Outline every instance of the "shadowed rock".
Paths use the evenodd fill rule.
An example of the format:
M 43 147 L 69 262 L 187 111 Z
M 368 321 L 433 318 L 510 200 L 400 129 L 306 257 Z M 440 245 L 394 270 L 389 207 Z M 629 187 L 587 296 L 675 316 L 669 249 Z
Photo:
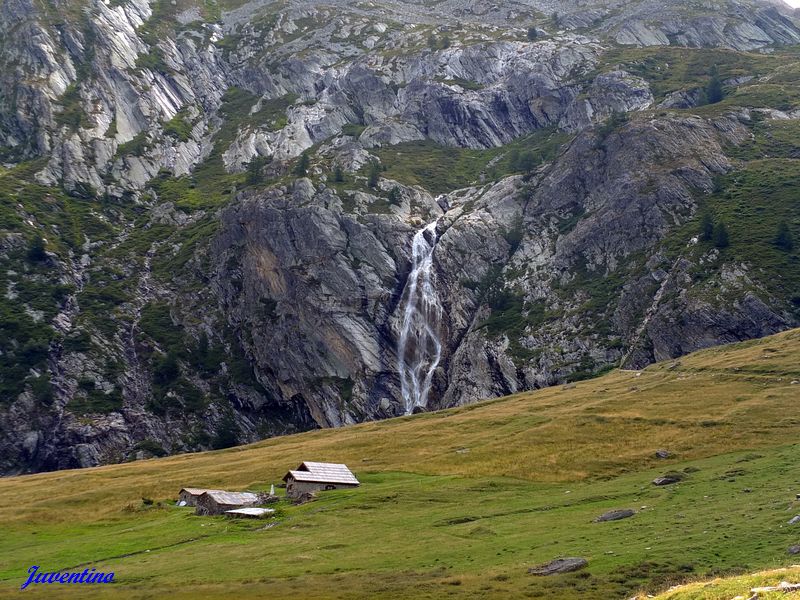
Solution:
M 629 509 L 614 509 L 616 510 L 611 510 L 595 518 L 593 522 L 599 522 L 614 521 L 629 518 L 635 515 L 636 511 Z
M 659 486 L 663 486 L 673 484 L 679 482 L 685 478 L 679 473 L 668 473 L 660 477 L 655 478 L 652 482 L 653 485 Z
M 571 572 L 579 570 L 587 566 L 588 562 L 586 559 L 578 557 L 569 557 L 556 559 L 544 564 L 529 568 L 528 573 L 533 575 L 544 576 Z

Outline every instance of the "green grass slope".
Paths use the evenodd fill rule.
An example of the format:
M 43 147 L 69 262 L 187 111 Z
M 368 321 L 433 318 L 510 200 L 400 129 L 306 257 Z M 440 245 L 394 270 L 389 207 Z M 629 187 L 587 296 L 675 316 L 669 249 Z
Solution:
M 800 581 L 800 565 L 793 565 L 787 568 L 772 569 L 745 575 L 715 578 L 710 580 L 675 586 L 668 591 L 655 597 L 658 600 L 729 600 L 733 598 L 753 598 L 753 589 L 779 586 L 781 582 L 794 583 Z M 800 592 L 771 591 L 757 593 L 757 600 L 797 600 L 800 596 Z
M 305 598 L 613 598 L 667 590 L 671 585 L 695 579 L 790 565 L 787 547 L 800 541 L 800 527 L 786 524 L 800 509 L 800 445 L 796 444 L 800 379 L 800 329 L 772 337 L 699 352 L 673 363 L 656 364 L 640 372 L 614 372 L 596 379 L 441 412 L 279 438 L 246 447 L 82 470 L 0 479 L 0 597 L 16 596 L 31 564 L 45 571 L 92 568 L 115 572 L 115 583 L 104 586 L 33 585 L 23 592 L 30 597 L 89 598 L 260 598 L 291 594 Z M 359 489 L 328 492 L 305 506 L 281 505 L 274 526 L 196 515 L 173 504 L 179 488 L 187 485 L 263 490 L 302 460 L 345 461 L 364 483 Z M 590 565 L 577 573 L 542 578 L 528 575 L 527 567 L 561 556 L 584 556 Z M 638 514 L 621 522 L 593 523 L 593 518 L 612 508 L 634 508 Z M 654 487 L 650 480 L 668 471 L 680 472 L 684 480 L 672 486 Z M 674 455 L 663 461 L 654 457 L 657 448 L 668 448 Z

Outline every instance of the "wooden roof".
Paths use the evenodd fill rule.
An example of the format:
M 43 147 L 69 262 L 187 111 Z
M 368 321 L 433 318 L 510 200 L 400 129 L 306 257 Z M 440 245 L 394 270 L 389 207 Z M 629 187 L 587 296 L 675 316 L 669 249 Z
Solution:
M 285 482 L 289 477 L 293 477 L 296 481 L 322 483 L 358 485 L 361 484 L 345 464 L 327 463 L 305 461 L 295 470 L 290 471 L 283 477 Z
M 222 490 L 186 487 L 181 489 L 180 493 L 186 492 L 193 496 L 198 496 L 204 493 L 209 492 L 218 492 L 222 491 Z
M 201 496 L 206 496 L 214 500 L 217 504 L 226 505 L 232 505 L 243 506 L 256 503 L 258 501 L 258 497 L 255 493 L 243 492 L 211 491 L 207 491 Z

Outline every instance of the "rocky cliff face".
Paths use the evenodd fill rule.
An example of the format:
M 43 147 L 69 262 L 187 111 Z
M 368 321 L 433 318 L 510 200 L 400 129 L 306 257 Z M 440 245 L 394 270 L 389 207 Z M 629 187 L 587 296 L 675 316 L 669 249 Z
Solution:
M 728 2 L 710 4 L 606 3 L 592 7 L 520 2 L 356 5 L 310 2 L 225 4 L 127 2 L 4 3 L 0 8 L 0 170 L 3 341 L 0 345 L 0 469 L 6 473 L 80 466 L 253 441 L 270 435 L 404 414 L 397 352 L 412 261 L 410 240 L 423 225 L 436 222 L 430 279 L 443 310 L 432 331 L 442 347 L 423 406 L 432 409 L 586 377 L 618 364 L 634 368 L 710 345 L 773 333 L 799 323 L 797 254 L 773 243 L 774 228 L 800 222 L 786 191 L 796 184 L 797 60 L 783 45 L 800 42 L 798 23 L 777 4 Z M 715 229 L 702 236 L 701 214 Z

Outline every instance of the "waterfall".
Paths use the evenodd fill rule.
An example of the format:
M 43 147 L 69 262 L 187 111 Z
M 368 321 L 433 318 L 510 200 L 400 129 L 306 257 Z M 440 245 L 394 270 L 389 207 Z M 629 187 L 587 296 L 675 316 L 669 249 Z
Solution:
M 404 292 L 405 303 L 402 324 L 398 346 L 398 357 L 401 388 L 406 414 L 410 414 L 416 406 L 426 407 L 434 373 L 440 360 L 442 347 L 438 329 L 442 314 L 442 308 L 432 282 L 433 251 L 437 240 L 436 220 L 415 233 L 412 244 L 412 267 Z

